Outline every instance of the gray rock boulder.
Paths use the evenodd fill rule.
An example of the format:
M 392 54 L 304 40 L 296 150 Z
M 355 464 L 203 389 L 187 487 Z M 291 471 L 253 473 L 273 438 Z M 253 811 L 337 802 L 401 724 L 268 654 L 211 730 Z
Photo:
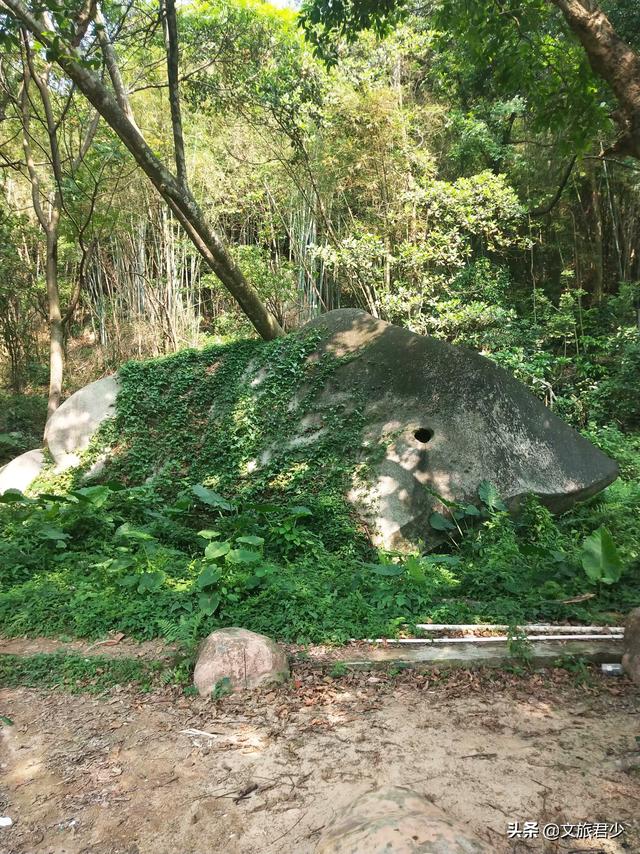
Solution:
M 422 796 L 402 787 L 387 787 L 364 794 L 351 803 L 324 832 L 316 849 L 316 854 L 490 854 L 490 848 L 481 841 L 473 837 L 466 828 L 457 825 L 443 812 Z
M 323 429 L 323 414 L 338 402 L 347 409 L 362 409 L 367 426 L 362 445 L 385 447 L 384 459 L 374 465 L 373 483 L 355 483 L 349 496 L 378 544 L 389 548 L 402 547 L 433 536 L 427 519 L 438 505 L 434 492 L 449 500 L 477 502 L 477 491 L 481 481 L 490 481 L 512 509 L 528 492 L 536 495 L 555 512 L 567 510 L 574 502 L 592 496 L 617 478 L 617 464 L 560 419 L 505 370 L 475 352 L 391 325 L 353 308 L 323 314 L 304 328 L 320 333 L 319 351 L 349 358 L 331 375 L 313 413 L 300 422 L 300 437 L 308 442 L 310 417 L 319 436 Z
M 119 387 L 118 375 L 113 375 L 98 380 L 84 387 L 65 400 L 52 416 L 47 424 L 46 435 L 47 445 L 59 471 L 79 463 L 79 453 L 86 449 L 99 426 L 107 419 L 115 415 L 115 403 Z
M 640 685 L 640 607 L 630 613 L 626 626 L 624 638 L 624 651 L 622 661 L 622 665 L 624 669 L 629 676 L 636 684 Z
M 226 679 L 231 690 L 253 689 L 262 684 L 284 682 L 289 676 L 289 668 L 286 654 L 274 641 L 267 637 L 242 628 L 230 627 L 214 631 L 201 644 L 194 671 L 193 681 L 201 696 L 210 696 L 217 684 Z
M 24 492 L 39 475 L 44 465 L 44 454 L 42 449 L 37 449 L 26 452 L 14 459 L 0 469 L 0 494 L 12 489 Z

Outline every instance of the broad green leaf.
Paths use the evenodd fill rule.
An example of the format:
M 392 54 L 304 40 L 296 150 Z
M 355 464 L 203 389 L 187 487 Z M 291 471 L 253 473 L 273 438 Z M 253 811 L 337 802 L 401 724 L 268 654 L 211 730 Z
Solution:
M 13 720 L 8 717 L 4 715 L 0 715 L 0 724 L 7 726 L 13 726 Z
M 45 539 L 55 541 L 62 541 L 69 539 L 70 535 L 58 528 L 47 525 L 41 525 L 38 530 L 38 534 Z
M 135 559 L 131 556 L 122 556 L 124 557 L 117 558 L 112 561 L 110 565 L 110 568 L 117 571 L 129 568 L 135 564 Z
M 204 554 L 207 559 L 214 560 L 227 554 L 230 550 L 231 546 L 226 540 L 222 542 L 212 542 L 207 545 Z
M 151 572 L 144 572 L 139 576 L 138 593 L 149 592 L 156 590 L 161 586 L 164 579 L 164 573 L 157 571 Z
M 197 583 L 198 588 L 201 589 L 217 584 L 220 578 L 220 573 L 215 566 L 209 566 L 202 570 L 198 578 Z
M 426 579 L 426 567 L 428 566 L 421 558 L 414 556 L 410 556 L 405 562 L 406 571 L 409 578 L 416 583 L 424 583 Z
M 255 514 L 262 514 L 273 513 L 281 511 L 281 507 L 275 504 L 260 502 L 251 502 L 243 505 L 243 510 Z
M 462 560 L 454 555 L 429 554 L 427 559 L 430 563 L 439 564 L 443 564 L 451 566 L 459 566 Z
M 205 529 L 198 532 L 198 536 L 202 537 L 202 538 L 211 540 L 221 536 L 221 532 L 215 530 Z
M 278 567 L 272 564 L 262 564 L 255 569 L 255 575 L 259 577 L 264 578 L 277 572 L 278 571 Z
M 229 502 L 222 496 L 218 493 L 203 486 L 204 485 L 197 484 L 192 487 L 192 493 L 203 503 L 207 505 L 221 510 L 230 511 L 235 509 L 234 505 Z
M 221 598 L 218 592 L 208 593 L 202 592 L 198 598 L 198 605 L 201 611 L 205 613 L 208 616 L 212 616 L 220 605 Z
M 398 564 L 367 564 L 368 568 L 375 574 L 386 577 L 396 577 L 405 573 L 405 566 Z
M 618 554 L 612 535 L 606 527 L 602 526 L 584 540 L 581 555 L 583 570 L 592 581 L 601 581 L 606 584 L 612 584 L 620 579 L 622 572 L 622 562 Z
M 171 524 L 171 520 L 167 516 L 162 513 L 158 511 L 148 509 L 144 509 L 143 512 L 146 517 L 166 523 Z
M 73 491 L 73 494 L 80 497 L 91 504 L 96 507 L 102 507 L 108 499 L 112 491 L 109 486 L 101 485 L 97 485 L 81 488 Z
M 74 495 L 70 493 L 67 495 L 61 495 L 46 493 L 40 493 L 37 498 L 37 502 L 42 504 L 46 502 L 55 503 L 60 503 L 64 504 L 66 503 L 75 504 L 79 503 L 78 498 Z
M 489 510 L 496 511 L 503 511 L 507 509 L 501 499 L 497 489 L 493 484 L 486 480 L 483 480 L 478 489 L 478 495 Z
M 17 503 L 37 503 L 34 499 L 29 498 L 17 489 L 9 489 L 0 495 L 0 503 L 8 504 Z
M 124 523 L 118 527 L 115 533 L 117 537 L 119 537 L 143 541 L 153 540 L 154 538 L 151 534 L 128 523 Z
M 246 549 L 234 549 L 229 551 L 225 559 L 234 563 L 254 563 L 262 560 L 262 556 L 257 552 Z
M 261 546 L 264 542 L 264 538 L 257 536 L 243 536 L 237 538 L 236 542 L 241 543 L 257 546 Z
M 312 511 L 308 507 L 304 506 L 292 506 L 289 511 L 292 516 L 301 517 L 308 517 L 313 515 Z
M 432 528 L 439 531 L 444 531 L 455 530 L 455 525 L 448 519 L 439 512 L 435 512 L 429 517 L 429 522 Z

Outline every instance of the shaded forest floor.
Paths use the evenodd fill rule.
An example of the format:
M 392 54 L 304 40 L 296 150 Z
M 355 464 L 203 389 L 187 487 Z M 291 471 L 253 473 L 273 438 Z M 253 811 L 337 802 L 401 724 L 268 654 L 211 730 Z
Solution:
M 337 679 L 302 665 L 288 685 L 215 701 L 185 696 L 172 686 L 146 692 L 117 686 L 99 696 L 16 688 L 2 690 L 0 704 L 14 724 L 1 728 L 0 812 L 14 819 L 11 829 L 0 829 L 2 854 L 146 854 L 182 854 L 272 852 L 306 854 L 314 851 L 324 827 L 355 796 L 380 784 L 405 785 L 423 794 L 489 843 L 494 852 L 603 851 L 612 854 L 640 850 L 640 780 L 637 771 L 622 771 L 617 763 L 635 750 L 640 727 L 640 694 L 625 680 L 605 680 L 594 671 L 582 686 L 566 670 L 543 671 L 523 676 L 497 671 L 351 673 Z M 507 840 L 507 823 L 527 820 L 544 823 L 621 822 L 627 830 L 616 840 L 543 842 Z

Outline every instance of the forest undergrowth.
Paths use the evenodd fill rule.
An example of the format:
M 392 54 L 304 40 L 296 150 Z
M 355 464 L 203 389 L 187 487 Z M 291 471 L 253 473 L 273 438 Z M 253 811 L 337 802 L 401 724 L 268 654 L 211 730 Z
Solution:
M 640 349 L 637 330 L 620 322 L 620 303 L 612 303 L 583 315 L 584 334 L 566 355 L 535 349 L 535 330 L 521 320 L 523 346 L 496 348 L 490 354 L 541 394 L 549 384 L 554 388 L 553 407 L 620 463 L 620 479 L 601 494 L 556 518 L 531 496 L 517 516 L 509 514 L 490 484 L 482 485 L 473 517 L 455 504 L 445 516 L 435 514 L 423 548 L 410 555 L 375 550 L 343 496 L 354 478 L 364 478 L 375 457 L 362 456 L 363 419 L 336 406 L 322 412 L 328 428 L 316 442 L 292 443 L 295 422 L 310 409 L 339 360 L 329 356 L 309 360 L 316 338 L 294 334 L 270 343 L 244 340 L 123 366 L 116 418 L 104 426 L 77 469 L 43 475 L 30 496 L 8 493 L 0 499 L 1 634 L 96 638 L 114 630 L 142 640 L 159 636 L 189 644 L 218 626 L 239 625 L 292 642 L 343 642 L 348 639 L 398 635 L 423 622 L 493 622 L 514 625 L 530 622 L 620 623 L 640 596 L 640 434 L 634 385 Z M 98 480 L 84 477 L 107 446 L 111 455 Z M 440 542 L 435 546 L 428 540 L 437 530 Z

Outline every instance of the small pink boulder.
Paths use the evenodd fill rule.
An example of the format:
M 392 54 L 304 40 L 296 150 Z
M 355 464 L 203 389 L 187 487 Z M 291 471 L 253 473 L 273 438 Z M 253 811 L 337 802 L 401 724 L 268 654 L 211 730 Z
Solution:
M 402 787 L 385 787 L 365 794 L 354 800 L 328 828 L 321 839 L 315 854 L 491 854 L 490 849 L 486 844 L 470 835 L 468 830 L 456 824 L 442 811 L 421 795 Z
M 210 696 L 217 685 L 225 685 L 231 690 L 252 689 L 266 683 L 277 683 L 285 681 L 289 676 L 289 669 L 286 655 L 282 648 L 269 638 L 242 628 L 230 627 L 214 631 L 202 642 L 194 670 L 193 681 L 201 696 Z
M 624 640 L 624 652 L 622 660 L 622 664 L 624 669 L 634 683 L 640 685 L 640 607 L 630 613 L 625 629 Z

